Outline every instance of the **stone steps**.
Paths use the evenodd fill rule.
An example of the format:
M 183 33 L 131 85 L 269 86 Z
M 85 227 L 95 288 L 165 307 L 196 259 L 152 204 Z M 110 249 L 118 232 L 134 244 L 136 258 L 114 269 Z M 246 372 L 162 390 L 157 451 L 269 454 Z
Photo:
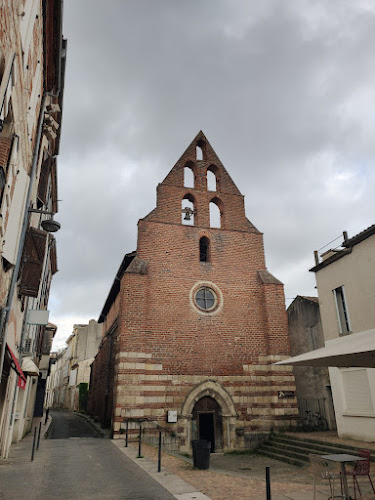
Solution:
M 286 462 L 299 467 L 302 467 L 310 462 L 309 457 L 310 454 L 316 454 L 320 455 L 341 453 L 356 454 L 360 448 L 343 443 L 338 443 L 321 440 L 314 438 L 309 435 L 305 438 L 281 434 L 273 434 L 270 439 L 257 448 L 256 453 L 267 457 Z M 375 461 L 374 453 L 370 460 Z M 363 448 L 366 448 L 365 442 Z

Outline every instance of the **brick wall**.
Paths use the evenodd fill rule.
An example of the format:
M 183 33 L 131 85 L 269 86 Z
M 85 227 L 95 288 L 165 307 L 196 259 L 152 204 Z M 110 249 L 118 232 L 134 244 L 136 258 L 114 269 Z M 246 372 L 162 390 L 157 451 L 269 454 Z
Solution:
M 124 272 L 121 282 L 120 303 L 114 304 L 109 314 L 118 313 L 119 336 L 116 357 L 115 403 L 113 417 L 115 436 L 119 436 L 120 428 L 124 418 L 145 418 L 165 424 L 167 410 L 178 410 L 179 422 L 167 426 L 181 437 L 181 448 L 187 448 L 196 431 L 191 416 L 195 401 L 206 395 L 218 401 L 223 415 L 223 448 L 235 448 L 249 446 L 274 426 L 283 425 L 283 415 L 297 412 L 295 399 L 284 400 L 278 399 L 278 390 L 294 390 L 293 374 L 289 367 L 275 367 L 271 363 L 288 355 L 289 347 L 283 285 L 266 270 L 262 235 L 245 216 L 243 198 L 202 133 L 200 133 L 157 189 L 157 208 L 139 222 L 137 256 Z M 195 303 L 195 292 L 205 285 L 216 293 L 216 308 L 210 312 L 202 312 Z M 194 196 L 195 226 L 181 225 L 181 201 L 187 192 Z M 222 228 L 209 228 L 208 204 L 214 197 L 222 213 Z M 187 163 L 195 172 L 195 188 L 183 188 L 183 170 Z M 206 186 L 206 173 L 208 168 L 216 171 L 218 182 L 217 192 L 208 192 Z M 202 235 L 209 239 L 209 262 L 200 262 L 199 242 Z M 195 148 L 198 141 L 203 141 L 203 160 L 195 161 Z

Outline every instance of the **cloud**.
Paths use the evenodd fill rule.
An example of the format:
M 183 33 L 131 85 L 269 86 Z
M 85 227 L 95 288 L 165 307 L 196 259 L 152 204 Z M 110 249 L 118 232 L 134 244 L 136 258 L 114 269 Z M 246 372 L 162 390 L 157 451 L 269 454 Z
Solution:
M 285 283 L 286 295 L 315 294 L 314 277 L 307 269 L 313 265 L 313 251 L 347 230 L 351 236 L 374 222 L 373 186 L 375 75 L 373 52 L 375 40 L 375 7 L 371 1 L 333 0 L 329 2 L 307 0 L 250 2 L 222 0 L 178 2 L 171 0 L 126 2 L 113 0 L 108 4 L 94 0 L 65 3 L 64 32 L 68 40 L 68 50 L 61 152 L 59 159 L 59 186 L 61 230 L 58 234 L 59 273 L 53 282 L 52 299 L 57 325 L 60 317 L 66 333 L 67 321 L 79 322 L 98 317 L 124 253 L 135 250 L 137 221 L 155 207 L 155 190 L 198 131 L 202 129 L 245 197 L 247 216 L 265 235 L 266 258 L 270 270 Z

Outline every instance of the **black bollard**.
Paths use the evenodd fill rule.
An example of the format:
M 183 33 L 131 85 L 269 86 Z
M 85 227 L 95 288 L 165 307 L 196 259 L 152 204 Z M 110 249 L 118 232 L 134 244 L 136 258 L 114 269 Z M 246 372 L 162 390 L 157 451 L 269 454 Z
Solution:
M 141 439 L 142 433 L 142 422 L 140 422 L 139 431 L 139 441 L 138 454 L 137 458 L 142 458 L 141 453 L 141 441 L 142 437 Z
M 49 412 L 49 407 L 48 409 L 47 407 L 45 416 L 45 420 L 44 424 L 46 424 L 48 420 Z
M 159 435 L 158 452 L 158 472 L 161 472 L 161 431 L 159 431 Z
M 33 443 L 32 448 L 31 461 L 35 460 L 34 459 L 35 446 L 36 438 L 36 432 L 37 428 L 35 426 L 34 430 Z
M 266 496 L 267 500 L 271 500 L 271 490 L 270 473 L 270 468 L 268 467 L 266 467 Z
M 128 447 L 128 426 L 129 422 L 127 420 L 126 424 L 126 428 L 125 443 L 125 447 Z
M 37 440 L 37 444 L 36 448 L 38 451 L 39 447 L 40 437 L 41 432 L 41 428 L 42 422 L 40 422 L 39 425 L 38 436 Z

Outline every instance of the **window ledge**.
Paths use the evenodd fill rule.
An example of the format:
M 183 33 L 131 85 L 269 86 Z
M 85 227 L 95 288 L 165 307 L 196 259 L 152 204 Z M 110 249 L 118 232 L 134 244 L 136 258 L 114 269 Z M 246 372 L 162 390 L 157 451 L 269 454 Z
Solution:
M 347 412 L 342 414 L 343 417 L 364 417 L 375 418 L 375 413 L 373 412 L 355 412 L 351 413 Z

